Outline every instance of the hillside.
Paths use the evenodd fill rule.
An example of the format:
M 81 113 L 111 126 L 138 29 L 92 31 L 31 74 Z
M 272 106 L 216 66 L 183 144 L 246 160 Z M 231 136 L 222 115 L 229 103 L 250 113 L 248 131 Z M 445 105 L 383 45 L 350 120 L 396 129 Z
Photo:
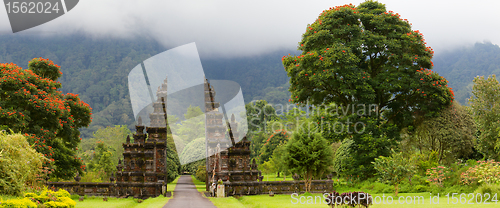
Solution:
M 128 125 L 131 129 L 134 123 L 128 92 L 127 76 L 131 69 L 145 59 L 167 50 L 155 41 L 147 38 L 133 40 L 104 38 L 100 39 L 95 39 L 81 35 L 44 37 L 4 35 L 0 37 L 0 63 L 8 63 L 13 62 L 26 69 L 29 60 L 35 57 L 49 58 L 62 67 L 63 75 L 59 80 L 63 84 L 62 92 L 79 94 L 83 101 L 87 102 L 93 109 L 93 122 L 90 127 L 82 130 L 82 137 L 91 137 L 93 132 L 102 127 L 118 125 Z M 285 54 L 298 52 L 295 51 L 279 51 L 252 57 L 208 59 L 201 56 L 201 61 L 207 78 L 217 80 L 233 80 L 241 85 L 246 103 L 258 99 L 264 99 L 273 104 L 286 104 L 290 95 L 288 91 L 288 78 L 281 63 L 281 57 Z M 434 70 L 449 80 L 458 101 L 463 104 L 467 104 L 466 98 L 470 97 L 473 78 L 478 75 L 500 74 L 500 47 L 489 43 L 478 43 L 473 46 L 440 54 L 434 58 L 435 65 Z
M 484 76 L 486 77 L 492 74 L 500 75 L 500 48 L 498 45 L 494 45 L 490 43 L 476 43 L 473 47 L 463 48 L 445 53 L 435 57 L 433 61 L 435 65 L 434 70 L 449 80 L 449 86 L 452 87 L 455 93 L 455 97 L 462 105 L 468 105 L 467 98 L 470 98 L 471 94 L 474 76 Z
M 89 104 L 93 109 L 93 121 L 90 127 L 82 130 L 82 137 L 91 137 L 93 132 L 102 127 L 118 125 L 128 125 L 131 129 L 134 122 L 128 92 L 127 76 L 131 69 L 145 59 L 167 50 L 159 44 L 153 40 L 145 38 L 132 40 L 103 38 L 104 39 L 95 39 L 81 35 L 41 37 L 13 35 L 2 35 L 0 39 L 0 63 L 14 63 L 26 69 L 28 62 L 34 57 L 49 58 L 62 67 L 63 76 L 59 80 L 63 87 L 63 93 L 71 92 L 80 95 L 82 100 Z M 288 52 L 283 51 L 252 57 L 225 59 L 207 59 L 200 57 L 207 78 L 217 80 L 231 80 L 240 84 L 244 95 L 245 101 L 249 102 L 256 97 L 260 99 L 266 97 L 266 92 L 275 90 L 282 91 L 273 93 L 281 96 L 274 96 L 281 103 L 288 99 L 289 95 L 285 93 L 286 89 L 282 87 L 289 80 L 281 64 L 281 57 Z

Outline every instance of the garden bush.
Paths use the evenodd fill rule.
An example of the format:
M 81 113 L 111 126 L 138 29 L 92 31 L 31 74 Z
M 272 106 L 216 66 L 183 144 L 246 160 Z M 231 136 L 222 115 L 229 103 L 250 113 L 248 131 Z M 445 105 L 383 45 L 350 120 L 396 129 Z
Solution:
M 436 166 L 438 167 L 433 167 L 427 170 L 426 174 L 428 178 L 428 181 L 435 185 L 440 186 L 444 185 L 443 184 L 443 181 L 450 177 L 450 169 L 444 166 Z
M 399 189 L 399 184 L 404 181 L 410 179 L 410 177 L 414 175 L 416 171 L 414 166 L 415 162 L 414 162 L 413 158 L 405 158 L 402 152 L 397 153 L 392 150 L 392 155 L 389 157 L 385 157 L 381 156 L 377 158 L 375 158 L 374 167 L 377 172 L 377 174 L 379 181 L 389 184 L 394 185 L 395 191 L 395 195 L 397 196 Z
M 482 194 L 484 196 L 485 193 L 488 193 L 492 195 L 496 194 L 500 194 L 500 185 L 498 184 L 483 184 L 477 188 L 474 192 L 477 193 Z
M 76 202 L 71 199 L 71 195 L 66 190 L 62 189 L 60 189 L 56 192 L 55 192 L 46 188 L 38 195 L 34 193 L 26 193 L 24 199 L 28 199 L 29 201 L 36 202 L 35 205 L 36 208 L 36 204 L 42 204 L 46 207 L 49 208 L 74 208 L 76 204 Z
M 349 139 L 345 139 L 340 145 L 338 149 L 335 152 L 334 158 L 333 161 L 333 171 L 339 176 L 345 176 L 350 175 L 351 172 L 349 171 L 352 167 L 354 162 L 351 156 L 354 143 L 354 141 Z
M 41 172 L 42 163 L 47 160 L 42 154 L 36 152 L 36 150 L 31 147 L 27 141 L 26 137 L 18 133 L 13 134 L 9 134 L 5 132 L 0 132 L 0 194 L 15 195 L 19 195 L 30 186 L 38 186 L 39 182 L 37 177 Z
M 414 157 L 417 167 L 417 174 L 424 175 L 425 175 L 427 170 L 437 166 L 439 165 L 438 160 L 439 162 L 438 153 L 439 152 L 434 151 L 432 151 L 428 153 L 420 153 L 412 155 L 411 157 Z
M 207 173 L 206 168 L 205 166 L 198 166 L 198 171 L 197 169 L 196 174 L 195 176 L 197 180 L 204 182 L 206 182 Z

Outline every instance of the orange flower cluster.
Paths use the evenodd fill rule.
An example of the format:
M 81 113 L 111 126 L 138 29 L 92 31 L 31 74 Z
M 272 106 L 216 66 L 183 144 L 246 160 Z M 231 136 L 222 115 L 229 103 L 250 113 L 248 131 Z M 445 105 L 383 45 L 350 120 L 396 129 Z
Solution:
M 452 89 L 453 88 L 448 87 L 447 83 L 450 82 L 444 78 L 445 77 L 440 76 L 440 79 L 436 81 L 430 81 L 429 79 L 429 83 L 432 83 L 432 86 L 438 87 L 442 87 L 443 85 L 447 87 L 451 95 L 451 102 L 453 102 L 454 98 L 454 93 Z M 431 79 L 433 79 L 431 75 L 435 72 L 431 71 L 433 70 L 421 68 L 420 69 L 416 71 L 418 72 L 425 75 Z M 425 79 L 424 78 L 420 78 L 420 80 L 423 82 L 421 83 L 425 83 Z M 417 89 L 417 91 L 420 91 L 420 89 Z M 424 91 L 420 92 L 423 93 L 424 93 Z M 426 94 L 423 95 L 426 96 Z

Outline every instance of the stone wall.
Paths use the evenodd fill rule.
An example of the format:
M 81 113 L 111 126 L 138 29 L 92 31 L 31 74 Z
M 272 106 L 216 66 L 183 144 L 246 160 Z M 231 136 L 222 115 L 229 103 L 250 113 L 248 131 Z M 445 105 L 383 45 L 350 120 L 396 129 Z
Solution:
M 49 189 L 64 189 L 71 194 L 85 195 L 90 196 L 100 196 L 121 197 L 125 197 L 132 196 L 137 198 L 141 198 L 156 197 L 162 194 L 165 194 L 165 188 L 163 188 L 164 184 L 157 182 L 142 183 L 116 182 L 104 182 L 100 183 L 92 182 L 48 182 L 47 185 Z
M 269 194 L 269 191 L 273 191 L 275 195 L 276 194 L 280 194 L 305 193 L 305 180 L 296 180 L 292 181 L 269 181 L 239 182 L 224 182 L 226 194 L 226 196 L 241 195 Z M 333 180 L 312 180 L 311 185 L 311 193 L 324 193 L 333 191 Z
M 106 183 L 86 182 L 48 182 L 47 185 L 49 189 L 58 189 L 63 188 L 71 194 L 85 195 L 92 196 L 118 196 L 118 191 L 116 183 Z

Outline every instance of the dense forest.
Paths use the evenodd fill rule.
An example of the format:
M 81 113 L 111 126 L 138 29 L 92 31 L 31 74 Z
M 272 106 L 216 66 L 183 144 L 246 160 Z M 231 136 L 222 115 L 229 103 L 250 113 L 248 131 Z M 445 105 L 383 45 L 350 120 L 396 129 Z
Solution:
M 63 76 L 58 80 L 63 84 L 62 92 L 79 94 L 82 100 L 90 105 L 93 110 L 93 121 L 89 127 L 81 130 L 83 138 L 90 138 L 95 131 L 106 126 L 127 125 L 131 128 L 134 122 L 128 93 L 127 76 L 131 69 L 144 60 L 168 49 L 151 39 L 145 38 L 131 40 L 104 38 L 97 39 L 81 35 L 38 37 L 33 36 L 5 35 L 0 37 L 0 63 L 15 63 L 26 69 L 26 64 L 34 57 L 41 57 L 50 59 L 62 67 Z M 246 102 L 263 99 L 272 104 L 287 103 L 290 96 L 288 79 L 280 58 L 287 53 L 298 54 L 298 51 L 276 51 L 271 53 L 252 57 L 222 58 L 209 58 L 200 57 L 207 78 L 217 80 L 233 80 L 241 85 L 244 96 Z M 471 47 L 439 54 L 433 59 L 435 65 L 434 70 L 450 81 L 450 85 L 455 91 L 457 100 L 462 104 L 467 105 L 466 99 L 470 97 L 473 78 L 478 75 L 498 74 L 500 70 L 500 47 L 489 43 L 478 43 Z

